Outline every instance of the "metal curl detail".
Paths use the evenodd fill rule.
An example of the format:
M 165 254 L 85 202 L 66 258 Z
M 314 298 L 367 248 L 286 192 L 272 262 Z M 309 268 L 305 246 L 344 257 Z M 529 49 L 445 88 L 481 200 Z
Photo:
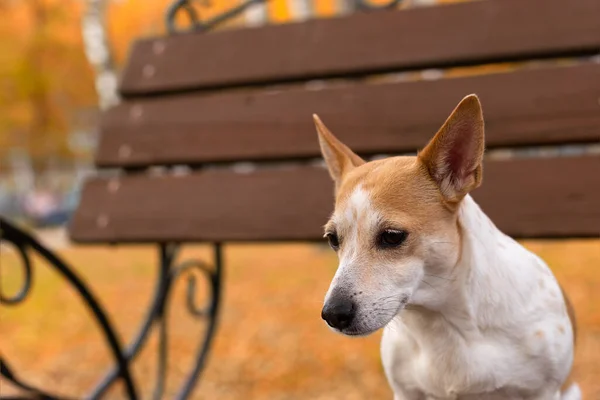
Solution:
M 176 31 L 175 23 L 175 19 L 177 15 L 183 10 L 187 15 L 189 19 L 193 29 L 199 25 L 199 18 L 198 14 L 189 0 L 177 0 L 168 8 L 166 16 L 166 23 L 168 32 L 173 33 Z
M 392 9 L 398 6 L 404 0 L 391 0 L 389 3 L 381 5 L 375 5 L 371 4 L 368 0 L 354 0 L 354 4 L 356 9 L 360 11 L 370 11 L 385 10 Z
M 193 369 L 188 376 L 176 398 L 179 399 L 184 399 L 189 397 L 202 371 L 207 360 L 208 354 L 216 328 L 217 322 L 217 318 L 221 296 L 222 264 L 223 264 L 222 253 L 222 245 L 219 243 L 214 243 L 214 265 L 212 268 L 207 264 L 199 260 L 191 260 L 183 262 L 171 270 L 169 276 L 169 286 L 172 287 L 178 278 L 183 274 L 194 269 L 202 272 L 209 281 L 210 287 L 209 303 L 207 307 L 203 308 L 197 307 L 195 303 L 196 283 L 197 278 L 193 275 L 189 276 L 186 297 L 186 302 L 187 308 L 191 315 L 198 318 L 206 318 L 207 322 L 207 327 L 204 337 L 198 345 L 196 363 Z M 167 341 L 165 328 L 166 316 L 161 322 L 161 335 L 164 335 L 164 341 L 161 341 L 161 346 L 166 346 Z M 159 369 L 165 368 L 164 364 L 159 364 Z M 165 299 L 165 307 L 170 299 L 169 298 Z
M 214 307 L 214 292 L 215 290 L 213 282 L 213 272 L 207 264 L 200 260 L 190 260 L 181 264 L 171 271 L 171 279 L 174 281 L 187 272 L 195 269 L 196 270 L 202 272 L 211 283 L 211 295 L 210 297 L 212 301 L 209 305 L 203 308 L 196 307 L 195 298 L 197 278 L 193 275 L 188 276 L 188 282 L 186 299 L 186 303 L 189 313 L 197 317 L 203 317 L 210 316 Z
M 201 21 L 199 14 L 193 6 L 193 2 L 196 1 L 203 3 L 201 5 L 206 7 L 211 5 L 209 0 L 175 0 L 167 10 L 166 15 L 166 23 L 167 31 L 172 34 L 178 32 L 175 23 L 176 16 L 182 11 L 186 13 L 191 23 L 191 30 L 203 32 L 212 29 L 230 19 L 235 17 L 253 5 L 266 2 L 268 0 L 247 0 L 241 4 L 226 11 L 206 21 Z
M 123 355 L 121 345 L 108 317 L 96 298 L 78 275 L 61 260 L 58 256 L 41 245 L 36 239 L 12 225 L 0 217 L 0 240 L 15 244 L 30 267 L 29 278 L 32 276 L 31 267 L 26 249 L 30 249 L 43 258 L 49 266 L 58 272 L 71 286 L 77 292 L 93 315 L 108 343 L 110 351 L 116 362 L 118 370 L 118 376 L 122 378 L 126 392 L 131 399 L 137 399 L 137 393 L 129 369 L 128 363 Z M 24 383 L 8 366 L 4 360 L 0 358 L 0 374 L 17 386 L 45 398 L 55 398 L 54 396 L 48 395 L 30 385 Z M 10 299 L 13 305 L 22 301 L 26 298 L 31 286 L 31 278 L 28 285 L 24 285 L 18 294 Z
M 27 251 L 26 242 L 18 241 L 19 237 L 14 235 L 9 236 L 10 228 L 5 232 L 3 221 L 0 227 L 0 241 L 6 241 L 15 247 L 22 261 L 23 277 L 23 282 L 17 293 L 11 296 L 6 296 L 2 293 L 2 289 L 0 286 L 0 303 L 9 306 L 18 304 L 24 300 L 25 300 L 29 293 L 32 286 L 33 276 L 31 262 Z
M 193 3 L 197 2 L 206 7 L 210 6 L 210 0 L 175 0 L 168 8 L 166 14 L 166 23 L 167 31 L 172 34 L 179 32 L 175 25 L 175 20 L 178 14 L 182 12 L 186 14 L 191 24 L 191 30 L 203 32 L 207 31 L 235 17 L 248 8 L 256 4 L 264 3 L 269 0 L 247 0 L 241 4 L 226 11 L 206 21 L 202 21 L 198 12 L 194 7 Z M 367 0 L 351 0 L 351 4 L 356 11 L 372 11 L 394 9 L 404 0 L 391 0 L 387 4 L 377 5 L 373 4 Z

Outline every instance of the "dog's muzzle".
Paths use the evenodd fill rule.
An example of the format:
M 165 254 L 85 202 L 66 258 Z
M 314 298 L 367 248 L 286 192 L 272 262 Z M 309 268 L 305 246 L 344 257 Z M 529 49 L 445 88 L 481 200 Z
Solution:
M 349 327 L 352 323 L 356 315 L 356 305 L 351 299 L 339 297 L 337 298 L 333 298 L 328 301 L 323 308 L 321 316 L 327 323 L 331 327 L 340 331 Z

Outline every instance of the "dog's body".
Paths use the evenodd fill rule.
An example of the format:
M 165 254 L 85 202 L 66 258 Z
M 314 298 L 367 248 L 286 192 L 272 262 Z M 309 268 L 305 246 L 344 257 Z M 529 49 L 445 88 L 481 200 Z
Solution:
M 573 334 L 560 287 L 543 261 L 498 230 L 471 198 L 466 197 L 460 207 L 458 221 L 462 234 L 461 258 L 452 272 L 443 278 L 430 277 L 426 279 L 433 302 L 427 298 L 415 299 L 415 310 L 408 310 L 385 327 L 382 343 L 382 358 L 387 376 L 399 399 L 559 399 L 559 388 L 569 374 L 572 361 Z M 444 302 L 440 302 L 440 296 L 445 296 Z
M 561 395 L 560 389 L 567 379 L 572 365 L 574 344 L 574 326 L 570 308 L 555 278 L 543 261 L 497 229 L 468 194 L 481 183 L 483 148 L 483 121 L 478 98 L 470 96 L 462 101 L 429 145 L 416 157 L 397 157 L 365 163 L 340 142 L 316 119 L 322 151 L 336 186 L 336 210 L 326 227 L 326 234 L 340 258 L 340 265 L 326 297 L 322 316 L 335 330 L 348 335 L 365 335 L 385 326 L 381 348 L 384 368 L 397 400 L 440 400 L 577 399 L 581 397 L 576 384 Z

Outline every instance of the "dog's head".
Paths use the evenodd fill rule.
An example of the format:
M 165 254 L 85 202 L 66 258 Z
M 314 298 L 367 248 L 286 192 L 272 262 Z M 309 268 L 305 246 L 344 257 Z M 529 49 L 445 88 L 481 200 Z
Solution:
M 407 304 L 432 303 L 444 301 L 424 278 L 429 275 L 445 276 L 457 262 L 460 255 L 460 235 L 457 221 L 458 205 L 467 194 L 481 183 L 484 146 L 484 126 L 480 102 L 474 94 L 463 99 L 430 142 L 417 156 L 395 157 L 369 162 L 364 161 L 336 138 L 315 115 L 315 121 L 322 153 L 335 184 L 336 199 L 334 212 L 325 227 L 325 236 L 339 256 L 339 267 L 326 295 L 322 315 L 329 325 L 337 331 L 350 335 L 364 335 L 384 327 Z

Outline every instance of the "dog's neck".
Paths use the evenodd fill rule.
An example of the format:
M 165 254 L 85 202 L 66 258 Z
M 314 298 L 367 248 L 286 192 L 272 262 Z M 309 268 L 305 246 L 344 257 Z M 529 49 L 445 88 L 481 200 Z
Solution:
M 414 299 L 401 317 L 405 324 L 418 330 L 430 329 L 433 325 L 454 331 L 464 338 L 482 335 L 481 331 L 491 327 L 500 326 L 514 315 L 527 292 L 528 279 L 524 282 L 518 282 L 512 272 L 522 267 L 522 259 L 531 260 L 531 254 L 516 242 L 501 232 L 485 214 L 470 196 L 466 196 L 461 203 L 458 213 L 458 225 L 460 230 L 461 244 L 460 255 L 456 265 L 445 276 L 425 275 L 422 284 L 415 292 Z M 494 315 L 494 321 L 489 316 Z

